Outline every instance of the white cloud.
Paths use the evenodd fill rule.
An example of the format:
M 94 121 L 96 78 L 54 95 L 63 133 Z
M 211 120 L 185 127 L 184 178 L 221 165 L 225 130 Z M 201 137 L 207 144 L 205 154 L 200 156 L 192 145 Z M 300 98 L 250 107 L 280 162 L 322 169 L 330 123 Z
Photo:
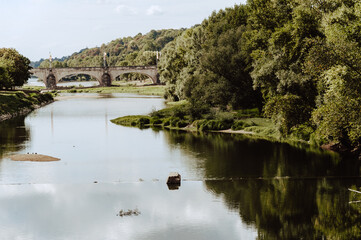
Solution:
M 149 9 L 148 7 L 146 14 L 151 16 L 152 15 L 159 15 L 163 14 L 163 11 L 160 6 L 156 5 L 152 5 Z
M 118 5 L 117 7 L 116 5 L 115 11 L 118 13 L 126 15 L 137 15 L 138 13 L 137 9 L 124 5 Z

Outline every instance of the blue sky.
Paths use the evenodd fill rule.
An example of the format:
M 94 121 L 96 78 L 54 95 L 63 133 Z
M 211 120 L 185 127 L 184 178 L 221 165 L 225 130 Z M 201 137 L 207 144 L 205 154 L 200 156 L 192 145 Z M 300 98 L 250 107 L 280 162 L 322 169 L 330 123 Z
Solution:
M 50 51 L 54 57 L 66 56 L 83 48 L 99 46 L 103 43 L 107 43 L 117 38 L 136 35 L 138 33 L 146 33 L 153 29 L 160 29 L 190 27 L 199 23 L 210 15 L 212 11 L 222 9 L 246 2 L 245 0 L 119 0 L 0 0 L 0 47 L 9 47 L 17 49 L 19 52 L 33 61 L 48 57 Z

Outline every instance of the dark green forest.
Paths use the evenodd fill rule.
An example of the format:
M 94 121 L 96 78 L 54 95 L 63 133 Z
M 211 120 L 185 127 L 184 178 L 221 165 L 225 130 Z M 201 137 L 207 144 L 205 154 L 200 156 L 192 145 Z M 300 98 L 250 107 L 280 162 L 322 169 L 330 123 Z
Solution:
M 175 30 L 171 29 L 167 29 L 165 30 L 152 30 L 148 33 L 144 35 L 140 33 L 133 37 L 125 37 L 114 40 L 107 44 L 102 44 L 102 46 L 93 48 L 86 48 L 75 53 L 70 56 L 61 58 L 62 59 L 55 58 L 51 66 L 55 68 L 62 67 L 103 67 L 103 53 L 107 54 L 106 59 L 108 66 L 125 66 L 148 65 L 156 65 L 157 57 L 157 51 L 161 51 L 167 43 L 172 41 L 184 31 L 184 29 Z M 146 76 L 138 74 L 124 74 L 121 79 L 128 80 L 134 80 L 139 79 L 143 80 L 147 78 Z M 31 63 L 33 67 L 45 68 L 49 67 L 49 60 L 40 59 L 40 61 Z M 75 76 L 63 80 L 84 80 L 82 79 L 90 80 L 90 76 L 83 76 L 79 77 Z
M 244 5 L 239 5 L 215 12 L 200 24 L 184 31 L 179 37 L 165 46 L 159 66 L 161 80 L 167 84 L 166 97 L 173 100 L 187 99 L 198 112 L 205 112 L 213 108 L 230 111 L 242 108 L 257 108 L 262 109 L 264 116 L 271 118 L 283 136 L 300 133 L 316 143 L 333 143 L 345 146 L 349 149 L 359 148 L 361 141 L 361 83 L 361 57 L 360 53 L 361 35 L 361 2 L 354 0 L 343 1 L 335 0 L 250 0 Z
M 56 59 L 52 63 L 52 67 L 103 67 L 103 54 L 107 52 L 107 64 L 110 66 L 124 66 L 147 65 L 156 65 L 156 51 L 161 51 L 167 43 L 172 41 L 184 31 L 184 29 L 176 30 L 168 29 L 166 30 L 153 30 L 144 35 L 140 33 L 133 37 L 125 37 L 114 40 L 107 44 L 103 44 L 99 47 L 82 49 L 82 50 L 67 57 Z M 42 60 L 33 64 L 34 67 L 49 67 L 49 60 Z

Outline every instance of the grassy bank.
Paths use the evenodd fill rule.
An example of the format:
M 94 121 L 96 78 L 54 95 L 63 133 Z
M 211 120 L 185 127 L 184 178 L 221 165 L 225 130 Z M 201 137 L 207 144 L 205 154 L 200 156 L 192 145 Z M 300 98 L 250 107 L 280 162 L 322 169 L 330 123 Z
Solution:
M 79 87 L 59 88 L 55 91 L 59 92 L 78 93 L 132 93 L 136 94 L 145 95 L 164 96 L 165 85 L 140 85 L 138 86 L 133 84 L 130 84 L 126 85 L 114 85 L 110 87 Z M 32 87 L 24 87 L 24 89 L 29 90 L 39 90 L 46 89 L 43 87 L 36 87 L 30 86 Z
M 146 86 L 117 86 L 105 87 L 83 88 L 75 88 L 64 90 L 60 90 L 61 92 L 82 93 L 131 93 L 144 95 L 148 95 L 163 96 L 164 92 L 165 86 L 161 85 L 150 85 Z
M 249 134 L 264 138 L 268 138 L 279 139 L 280 137 L 276 127 L 270 119 L 262 118 L 257 109 L 252 109 L 229 112 L 224 112 L 215 110 L 203 115 L 201 119 L 192 119 L 190 115 L 188 114 L 190 105 L 187 102 L 169 103 L 167 108 L 153 112 L 148 115 L 126 116 L 111 120 L 113 123 L 125 126 L 142 128 L 153 127 L 158 127 L 170 129 L 175 129 L 191 131 L 225 131 L 231 133 L 238 133 Z
M 23 114 L 25 114 L 38 107 L 45 104 L 54 101 L 53 96 L 49 93 L 42 94 L 34 92 L 12 91 L 0 91 L 0 120 L 3 120 Z

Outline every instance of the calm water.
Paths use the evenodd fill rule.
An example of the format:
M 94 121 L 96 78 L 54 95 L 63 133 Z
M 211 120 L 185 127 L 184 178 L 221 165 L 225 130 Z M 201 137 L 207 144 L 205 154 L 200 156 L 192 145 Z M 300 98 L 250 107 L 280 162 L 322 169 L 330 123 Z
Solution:
M 62 81 L 58 83 L 57 82 L 57 86 L 67 87 L 70 86 L 85 87 L 98 86 L 99 84 L 99 82 L 95 81 L 72 81 L 70 82 Z M 38 80 L 38 78 L 34 78 L 36 77 L 32 78 L 29 78 L 26 84 L 28 86 L 40 86 L 45 87 L 45 86 L 44 82 Z
M 360 186 L 360 161 L 344 159 L 335 154 L 282 144 L 246 138 L 240 135 L 202 134 L 146 129 L 128 128 L 112 124 L 109 120 L 119 116 L 135 114 L 145 114 L 165 106 L 163 100 L 158 98 L 126 94 L 110 94 L 106 95 L 90 94 L 70 94 L 67 99 L 59 101 L 37 110 L 25 117 L 1 123 L 0 176 L 0 236 L 4 239 L 206 239 L 358 239 L 361 234 L 361 205 L 349 201 L 357 201 L 361 198 L 348 192 L 347 188 Z M 15 162 L 6 157 L 12 154 L 29 152 L 44 154 L 60 158 L 59 162 Z M 165 183 L 168 173 L 174 171 L 180 172 L 183 179 L 180 190 L 169 190 Z M 120 210 L 136 209 L 141 213 L 137 216 L 117 216 Z

